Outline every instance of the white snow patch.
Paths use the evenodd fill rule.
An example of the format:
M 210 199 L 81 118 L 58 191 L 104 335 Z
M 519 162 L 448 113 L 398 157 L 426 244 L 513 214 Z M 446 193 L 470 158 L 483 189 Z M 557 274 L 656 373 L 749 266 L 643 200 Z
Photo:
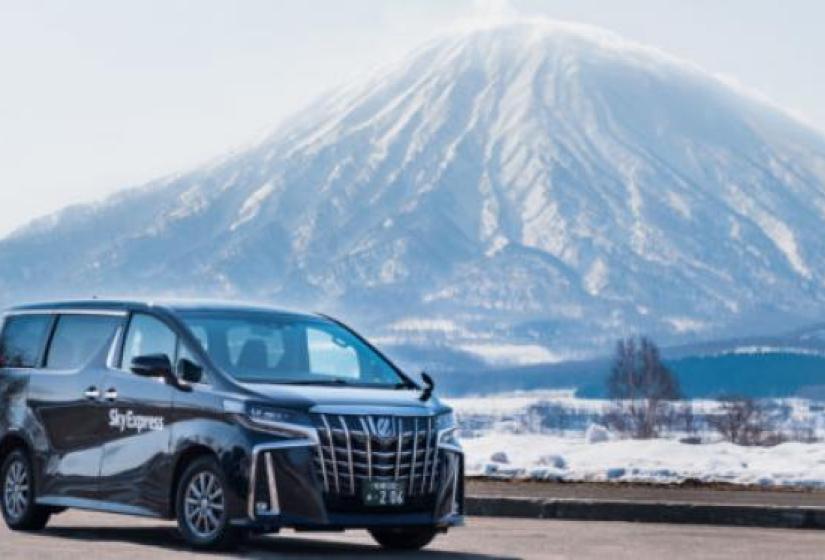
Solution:
M 675 192 L 672 191 L 668 193 L 668 203 L 671 208 L 688 221 L 691 217 L 691 207 L 684 197 Z
M 804 348 L 764 346 L 754 345 L 752 346 L 745 346 L 737 347 L 726 353 L 729 354 L 741 355 L 762 354 L 760 355 L 769 354 L 790 353 L 799 355 L 818 356 L 822 356 L 823 352 L 812 349 Z
M 555 363 L 563 361 L 565 357 L 554 353 L 544 346 L 533 344 L 496 344 L 471 343 L 460 345 L 460 349 L 481 357 L 491 364 L 517 364 L 522 365 L 542 363 Z
M 812 273 L 803 258 L 793 230 L 784 222 L 775 215 L 758 206 L 748 195 L 735 185 L 731 195 L 734 204 L 739 205 L 759 227 L 763 233 L 784 256 L 796 273 L 806 279 L 812 279 Z
M 585 276 L 584 281 L 585 288 L 589 294 L 596 296 L 608 285 L 608 267 L 602 258 L 597 258 L 593 263 Z
M 182 219 L 200 212 L 208 207 L 208 201 L 201 190 L 200 185 L 195 185 L 181 194 L 179 198 L 180 203 L 178 207 L 169 214 L 169 218 L 176 219 Z
M 762 217 L 764 223 L 762 226 L 764 231 L 772 240 L 777 247 L 782 251 L 795 271 L 806 279 L 810 279 L 812 276 L 811 272 L 801 255 L 793 232 L 784 222 L 772 216 L 766 215 Z
M 611 438 L 609 431 L 605 427 L 595 424 L 591 424 L 587 429 L 584 435 L 585 441 L 590 444 L 608 442 Z
M 677 333 L 682 334 L 696 332 L 700 332 L 708 328 L 708 325 L 704 322 L 700 320 L 688 317 L 670 317 L 665 319 L 665 321 L 672 326 L 672 327 Z
M 509 240 L 505 237 L 501 235 L 496 235 L 493 239 L 485 253 L 485 256 L 490 257 L 494 256 L 497 254 L 509 244 Z
M 467 470 L 469 475 L 495 474 L 496 468 L 489 459 L 496 453 L 506 453 L 509 461 L 508 471 L 518 476 L 544 477 L 546 468 L 546 457 L 551 454 L 560 459 L 556 464 L 563 464 L 565 468 L 553 467 L 553 477 L 571 481 L 615 481 L 657 483 L 677 483 L 691 478 L 706 482 L 724 482 L 772 486 L 789 485 L 825 487 L 825 444 L 786 443 L 772 447 L 744 447 L 725 442 L 693 445 L 667 439 L 605 441 L 589 444 L 585 438 L 573 439 L 547 435 L 522 435 L 497 433 L 478 438 L 467 439 L 462 442 L 467 456 Z
M 236 220 L 230 227 L 230 231 L 235 231 L 238 227 L 251 220 L 257 215 L 263 202 L 272 194 L 274 187 L 273 183 L 267 182 L 246 199 L 241 207 Z
M 574 402 L 577 408 L 588 408 L 592 406 L 600 411 L 604 406 L 605 401 L 575 398 L 575 389 L 568 390 L 527 391 L 497 394 L 493 397 L 487 396 L 454 398 L 446 400 L 459 416 L 481 414 L 500 417 L 522 413 L 532 405 L 541 402 L 563 402 L 572 406 Z

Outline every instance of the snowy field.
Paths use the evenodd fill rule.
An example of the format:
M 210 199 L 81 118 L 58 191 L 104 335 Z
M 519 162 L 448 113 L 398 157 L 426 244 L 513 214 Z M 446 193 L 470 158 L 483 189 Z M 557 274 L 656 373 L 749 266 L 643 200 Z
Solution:
M 667 439 L 641 440 L 589 441 L 586 437 L 572 438 L 533 434 L 492 434 L 481 437 L 462 440 L 467 456 L 467 474 L 509 478 L 527 478 L 543 480 L 632 482 L 671 484 L 691 479 L 706 482 L 722 482 L 771 486 L 789 485 L 811 487 L 825 487 L 825 444 L 784 443 L 773 447 L 744 447 L 725 442 L 693 445 Z
M 570 393 L 515 394 L 492 398 L 455 399 L 450 401 L 462 426 L 462 442 L 466 452 L 467 475 L 546 480 L 631 482 L 669 484 L 690 480 L 766 486 L 795 486 L 825 488 L 825 443 L 783 443 L 772 447 L 740 446 L 719 439 L 712 434 L 701 434 L 701 443 L 684 443 L 684 433 L 650 440 L 622 439 L 594 422 L 583 430 L 569 430 L 561 434 L 531 428 L 526 410 L 536 402 L 563 402 L 573 410 L 586 410 L 596 415 L 608 405 L 606 401 L 574 399 Z M 798 417 L 805 408 L 805 402 L 794 402 L 791 417 Z M 713 400 L 695 404 L 705 410 L 714 408 Z M 478 429 L 480 417 L 488 419 L 482 428 Z

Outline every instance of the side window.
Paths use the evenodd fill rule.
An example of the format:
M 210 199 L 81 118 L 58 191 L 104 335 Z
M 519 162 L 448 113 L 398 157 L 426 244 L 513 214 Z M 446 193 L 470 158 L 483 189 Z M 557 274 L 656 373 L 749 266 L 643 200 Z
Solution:
M 129 372 L 133 358 L 139 356 L 163 354 L 169 358 L 170 362 L 174 362 L 177 340 L 175 333 L 159 320 L 144 314 L 135 314 L 131 319 L 124 345 L 121 363 L 121 368 Z
M 358 379 L 361 375 L 358 356 L 356 349 L 343 343 L 331 334 L 321 329 L 307 328 L 306 333 L 310 373 L 320 374 L 338 377 Z
M 38 366 L 38 360 L 53 317 L 49 315 L 22 315 L 7 317 L 0 339 L 0 367 L 13 368 L 32 368 Z
M 58 320 L 47 355 L 46 367 L 52 369 L 77 369 L 84 365 L 103 349 L 106 344 L 110 343 L 117 327 L 121 321 L 119 317 L 84 315 L 61 315 Z

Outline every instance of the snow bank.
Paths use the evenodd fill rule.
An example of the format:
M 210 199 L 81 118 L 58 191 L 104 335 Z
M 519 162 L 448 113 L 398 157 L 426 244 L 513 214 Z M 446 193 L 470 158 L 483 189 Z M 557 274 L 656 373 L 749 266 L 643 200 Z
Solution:
M 576 389 L 520 391 L 497 394 L 493 396 L 464 397 L 446 399 L 447 403 L 455 410 L 458 415 L 494 415 L 501 416 L 525 413 L 530 406 L 541 403 L 561 404 L 571 409 L 584 410 L 595 412 L 603 412 L 609 403 L 602 399 L 585 399 L 576 397 Z
M 825 487 L 825 444 L 786 443 L 773 447 L 741 447 L 726 442 L 692 445 L 666 439 L 642 440 L 618 440 L 590 443 L 583 437 L 574 439 L 535 434 L 492 434 L 463 441 L 467 457 L 467 471 L 469 475 L 485 475 L 506 478 L 556 479 L 570 481 L 613 481 L 655 483 L 676 483 L 691 479 L 707 482 L 721 482 L 770 486 L 785 486 Z M 509 459 L 505 466 L 490 459 L 501 452 Z

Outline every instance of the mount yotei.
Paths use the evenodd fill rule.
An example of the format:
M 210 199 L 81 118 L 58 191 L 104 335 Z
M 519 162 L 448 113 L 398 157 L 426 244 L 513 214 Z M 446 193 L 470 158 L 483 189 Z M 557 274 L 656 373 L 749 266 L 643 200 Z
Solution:
M 607 351 L 616 336 L 643 330 L 665 343 L 784 330 L 820 318 L 825 310 L 825 138 L 767 104 L 686 63 L 599 30 L 549 22 L 522 22 L 444 35 L 369 78 L 323 98 L 285 122 L 261 143 L 213 164 L 124 191 L 100 203 L 74 207 L 35 222 L 0 241 L 0 303 L 30 299 L 123 293 L 239 297 L 343 313 L 386 344 L 443 345 L 491 362 L 549 361 Z

